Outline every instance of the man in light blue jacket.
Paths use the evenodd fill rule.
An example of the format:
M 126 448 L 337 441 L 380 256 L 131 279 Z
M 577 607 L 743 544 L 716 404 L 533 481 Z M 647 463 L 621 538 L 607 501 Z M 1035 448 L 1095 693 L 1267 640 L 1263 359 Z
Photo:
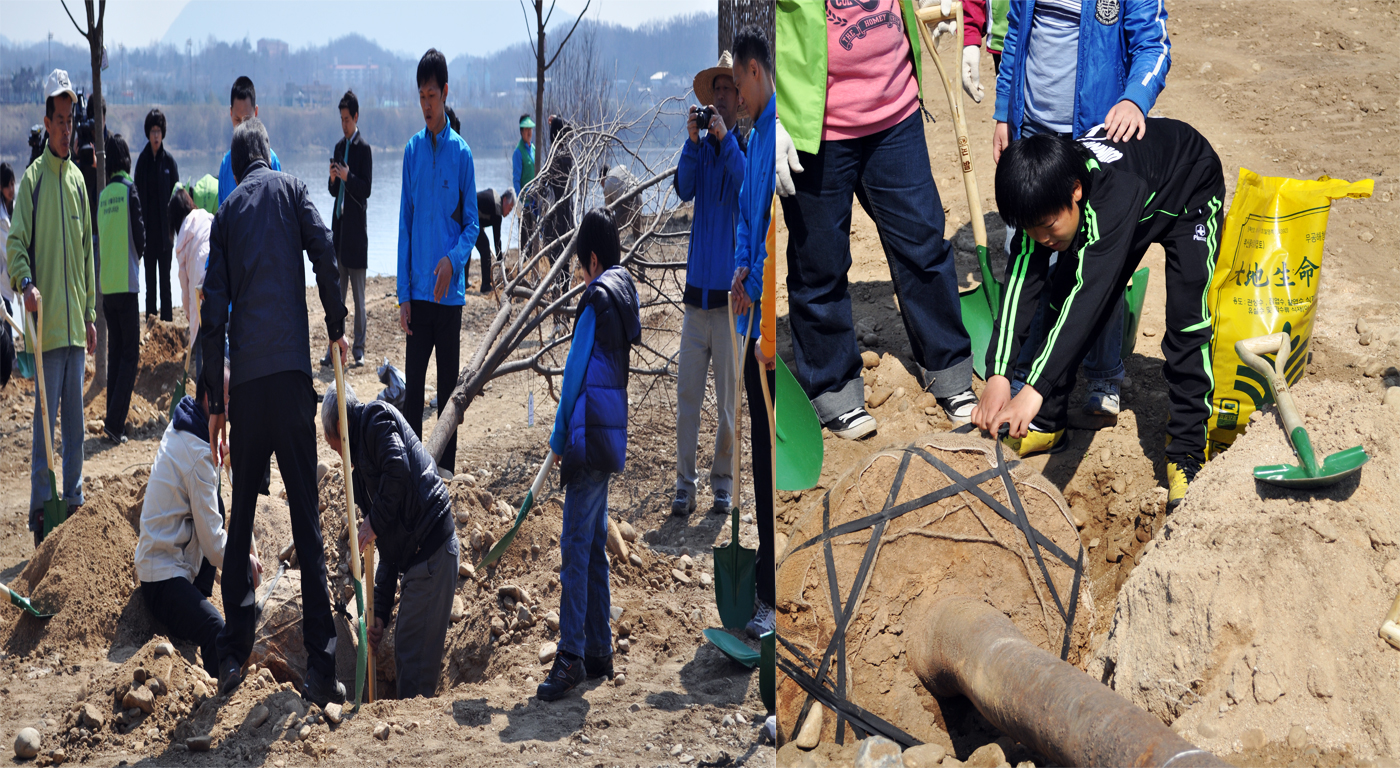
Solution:
M 250 118 L 258 116 L 254 82 L 247 76 L 239 76 L 231 87 L 230 100 L 230 118 L 234 129 Z M 231 161 L 231 153 L 226 151 L 221 162 L 218 179 L 218 202 L 220 206 L 227 199 L 237 185 Z M 276 152 L 269 150 L 271 156 L 270 169 L 274 171 L 282 171 Z
M 451 130 L 444 110 L 449 87 L 446 57 L 436 49 L 427 50 L 417 68 L 420 104 L 427 127 L 410 139 L 404 149 L 398 247 L 397 290 L 401 327 L 407 335 L 405 362 L 406 396 L 403 416 L 421 439 L 427 363 L 435 355 L 437 367 L 438 410 L 440 414 L 457 380 L 460 355 L 460 340 L 468 261 L 479 231 L 472 152 L 463 138 Z M 456 430 L 438 461 L 439 467 L 451 473 L 455 465 Z

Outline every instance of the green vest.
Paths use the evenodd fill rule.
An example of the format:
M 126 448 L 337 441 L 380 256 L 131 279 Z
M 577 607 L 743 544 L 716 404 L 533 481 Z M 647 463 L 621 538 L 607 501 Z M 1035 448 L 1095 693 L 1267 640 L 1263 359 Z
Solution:
M 216 214 L 218 210 L 218 181 L 214 176 L 207 174 L 196 181 L 190 191 L 193 203 L 196 207 L 203 208 L 211 214 Z
M 526 143 L 522 138 L 517 145 L 517 150 L 520 152 L 522 165 L 521 184 L 522 188 L 536 177 L 536 160 L 532 151 L 532 146 Z
M 113 175 L 112 180 L 100 193 L 97 218 L 100 252 L 100 286 L 103 294 L 132 293 L 138 290 L 138 267 L 141 255 L 136 252 L 130 226 L 130 197 L 134 192 L 132 178 L 126 173 L 120 171 Z

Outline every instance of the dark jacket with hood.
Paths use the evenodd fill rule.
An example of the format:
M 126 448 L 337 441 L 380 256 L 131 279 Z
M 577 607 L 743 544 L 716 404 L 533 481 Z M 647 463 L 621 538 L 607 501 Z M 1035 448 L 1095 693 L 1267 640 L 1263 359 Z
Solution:
M 286 371 L 300 371 L 311 377 L 303 250 L 312 262 L 329 340 L 342 337 L 347 310 L 340 298 L 338 269 L 330 234 L 302 182 L 292 175 L 270 170 L 261 158 L 251 163 L 240 183 L 219 208 L 211 226 L 209 260 L 204 285 L 205 297 L 200 314 L 205 360 L 223 359 L 226 330 L 231 368 L 230 386 Z M 223 413 L 223 376 L 219 366 L 205 366 L 204 373 L 212 414 Z
M 168 213 L 168 203 L 175 185 L 179 180 L 178 165 L 163 144 L 158 155 L 154 153 L 149 142 L 137 158 L 134 179 L 143 214 L 145 242 L 143 256 L 154 257 L 163 254 L 169 255 L 173 241 L 169 226 Z
M 335 145 L 332 155 L 337 162 L 345 162 L 349 169 L 347 179 L 343 182 L 338 179 L 329 179 L 328 190 L 333 200 L 340 194 L 342 183 L 345 188 L 345 194 L 338 215 L 333 207 L 332 226 L 333 238 L 338 258 L 349 269 L 367 269 L 367 199 L 371 195 L 372 179 L 372 151 L 358 130 L 351 137 L 348 158 L 346 162 L 346 138 Z
M 382 400 L 348 406 L 346 410 L 356 503 L 366 514 L 376 535 L 376 547 L 380 558 L 375 577 L 375 613 L 386 620 L 394 604 L 399 575 L 436 552 L 455 533 L 448 490 L 437 473 L 437 464 L 398 410 Z
M 594 317 L 594 332 L 592 348 L 580 393 L 568 421 L 568 437 L 561 463 L 561 483 L 565 485 L 581 470 L 615 473 L 624 470 L 627 447 L 628 400 L 627 393 L 631 345 L 640 340 L 639 302 L 634 282 L 625 268 L 613 265 L 589 285 L 579 303 L 579 314 L 589 307 Z

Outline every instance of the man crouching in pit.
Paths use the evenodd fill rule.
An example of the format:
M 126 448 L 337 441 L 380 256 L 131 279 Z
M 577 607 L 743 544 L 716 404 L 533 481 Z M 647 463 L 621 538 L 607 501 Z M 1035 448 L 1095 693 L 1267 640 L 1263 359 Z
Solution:
M 355 498 L 365 517 L 357 532 L 360 550 L 376 541 L 380 558 L 374 584 L 374 625 L 367 631 L 372 648 L 377 648 L 384 635 L 385 617 L 390 616 L 402 574 L 402 593 L 395 628 L 395 661 L 398 698 L 435 695 L 442 666 L 447 631 L 458 574 L 459 550 L 448 492 L 437 472 L 437 464 L 399 411 L 383 400 L 361 405 L 347 383 L 345 399 Z M 325 441 L 339 455 L 341 451 L 337 392 L 333 385 L 324 395 L 321 414 Z

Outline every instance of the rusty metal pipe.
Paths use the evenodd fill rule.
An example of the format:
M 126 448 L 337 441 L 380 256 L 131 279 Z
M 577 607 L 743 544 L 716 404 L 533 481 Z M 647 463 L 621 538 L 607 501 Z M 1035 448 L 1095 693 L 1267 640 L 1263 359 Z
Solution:
M 983 602 L 959 596 L 935 601 L 923 617 L 908 649 L 910 665 L 923 684 L 937 696 L 963 695 L 999 730 L 1059 765 L 1090 766 L 1147 766 L 1179 768 L 1228 765 L 1216 756 L 1189 743 L 1152 716 L 1081 671 L 1028 641 L 1003 614 Z

